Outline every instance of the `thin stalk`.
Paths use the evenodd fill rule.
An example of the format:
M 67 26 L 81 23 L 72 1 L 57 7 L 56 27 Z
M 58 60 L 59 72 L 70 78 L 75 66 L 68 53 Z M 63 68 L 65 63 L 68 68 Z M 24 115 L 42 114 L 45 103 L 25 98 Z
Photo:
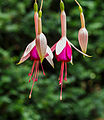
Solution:
M 77 0 L 74 1 L 78 4 L 77 5 L 81 7 L 81 6 Z
M 40 12 L 42 10 L 43 2 L 43 0 L 41 0 Z

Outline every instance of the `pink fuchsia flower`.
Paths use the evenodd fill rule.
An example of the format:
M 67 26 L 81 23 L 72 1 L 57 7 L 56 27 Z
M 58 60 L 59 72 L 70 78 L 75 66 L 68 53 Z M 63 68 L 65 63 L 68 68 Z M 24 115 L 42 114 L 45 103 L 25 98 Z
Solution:
M 63 77 L 64 67 L 65 69 L 65 75 L 64 80 L 67 80 L 67 62 L 71 62 L 72 64 L 72 51 L 71 47 L 72 47 L 78 51 L 80 53 L 88 57 L 91 57 L 77 49 L 67 38 L 66 35 L 66 15 L 64 9 L 64 3 L 61 1 L 63 0 L 61 0 L 60 4 L 61 14 L 61 28 L 62 36 L 60 40 L 55 44 L 53 45 L 51 49 L 53 53 L 54 49 L 55 51 L 55 55 L 58 62 L 60 61 L 62 62 L 61 64 L 61 68 L 59 78 L 59 84 L 61 85 L 60 100 L 62 100 L 62 91 L 63 81 Z
M 40 48 L 42 48 L 41 54 L 43 54 L 41 55 L 45 54 L 44 58 L 46 58 L 48 62 L 52 65 L 53 68 L 54 66 L 54 64 L 52 58 L 53 60 L 53 54 L 50 48 L 46 43 L 45 45 L 46 51 L 44 52 L 44 38 L 46 42 L 47 41 L 45 35 L 42 33 L 38 34 L 37 30 L 38 32 L 40 28 L 41 27 L 37 25 L 38 23 L 38 14 L 36 10 L 34 14 L 35 28 L 36 33 L 36 37 L 35 41 L 34 39 L 26 48 L 18 64 L 20 64 L 24 62 L 25 61 L 30 57 L 30 61 L 31 60 L 33 61 L 33 65 L 31 71 L 28 75 L 30 77 L 29 82 L 31 81 L 31 78 L 33 82 L 31 90 L 29 97 L 30 99 L 31 97 L 32 91 L 34 84 L 34 82 L 38 80 L 39 68 L 39 63 L 41 60 L 41 59 L 37 50 L 36 40 L 37 38 L 37 40 L 40 39 L 38 40 L 42 42 L 38 43 L 40 44 Z M 42 71 L 43 69 L 43 74 L 45 75 L 42 64 L 41 62 Z M 44 53 L 42 53 L 43 51 Z M 42 59 L 43 61 L 43 58 Z
M 85 27 L 85 20 L 82 8 L 78 2 L 77 0 L 74 1 L 78 4 L 80 13 L 81 24 L 81 28 L 78 33 L 78 38 L 79 44 L 81 48 L 81 49 L 85 54 L 87 50 L 88 38 L 88 32 L 86 28 Z
M 30 58 L 33 62 L 33 65 L 31 71 L 28 75 L 30 76 L 29 83 L 31 80 L 32 77 L 33 83 L 29 97 L 30 99 L 31 97 L 32 91 L 34 84 L 34 82 L 38 80 L 39 68 L 39 66 L 40 58 L 36 48 L 36 40 L 34 40 L 26 47 L 25 51 L 18 64 L 20 64 L 24 62 L 25 61 L 30 57 Z M 47 44 L 46 54 L 45 58 L 46 58 L 48 62 L 52 65 L 53 68 L 54 66 L 54 64 L 52 58 L 53 60 L 53 54 L 51 50 Z M 45 75 L 42 64 L 41 62 L 42 71 L 43 69 L 43 74 Z

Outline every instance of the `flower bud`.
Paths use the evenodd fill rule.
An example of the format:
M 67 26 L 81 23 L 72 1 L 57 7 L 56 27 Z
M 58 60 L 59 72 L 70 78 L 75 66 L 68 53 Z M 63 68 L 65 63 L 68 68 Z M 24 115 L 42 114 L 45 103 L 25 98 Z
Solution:
M 85 53 L 86 53 L 88 41 L 88 30 L 87 32 L 86 28 L 82 28 L 79 30 L 78 37 L 79 43 L 82 51 Z

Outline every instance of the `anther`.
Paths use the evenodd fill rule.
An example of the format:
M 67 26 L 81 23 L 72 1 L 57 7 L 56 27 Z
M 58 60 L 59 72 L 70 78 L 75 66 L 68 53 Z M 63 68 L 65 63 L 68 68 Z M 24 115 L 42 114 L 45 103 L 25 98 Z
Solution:
M 29 96 L 29 99 L 31 99 L 31 93 Z

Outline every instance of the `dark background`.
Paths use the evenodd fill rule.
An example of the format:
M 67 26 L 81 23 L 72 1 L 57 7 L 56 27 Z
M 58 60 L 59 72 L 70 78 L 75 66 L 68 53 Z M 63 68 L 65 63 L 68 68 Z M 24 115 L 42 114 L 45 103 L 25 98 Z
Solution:
M 39 77 L 39 81 L 35 83 L 31 100 L 27 99 L 33 82 L 28 83 L 28 73 L 30 72 L 32 65 L 32 61 L 28 60 L 24 63 L 18 66 L 16 64 L 19 60 L 22 55 L 25 48 L 35 37 L 34 25 L 34 21 L 33 16 L 34 15 L 33 6 L 34 0 L 0 0 L 0 120 L 104 120 L 104 54 L 104 0 L 79 0 L 83 8 L 84 13 L 86 21 L 86 27 L 89 33 L 89 40 L 87 54 L 92 55 L 92 58 L 83 57 L 82 55 L 73 49 L 73 66 L 68 62 L 68 78 L 67 82 L 64 82 L 63 91 L 63 101 L 59 100 L 60 91 L 60 87 L 58 84 L 58 79 L 60 68 L 60 62 L 59 64 L 54 57 L 55 69 L 50 66 L 46 60 L 44 60 L 43 64 L 46 74 L 45 78 L 40 71 Z M 42 22 L 43 20 L 43 33 L 47 36 L 48 44 L 51 47 L 54 43 L 60 39 L 61 34 L 60 13 L 59 4 L 59 0 L 44 0 Z M 78 31 L 80 28 L 80 18 L 77 4 L 72 0 L 64 0 L 65 5 L 65 9 L 67 16 L 67 37 L 76 47 L 80 49 L 78 42 Z M 40 6 L 40 1 L 38 1 L 38 2 Z

